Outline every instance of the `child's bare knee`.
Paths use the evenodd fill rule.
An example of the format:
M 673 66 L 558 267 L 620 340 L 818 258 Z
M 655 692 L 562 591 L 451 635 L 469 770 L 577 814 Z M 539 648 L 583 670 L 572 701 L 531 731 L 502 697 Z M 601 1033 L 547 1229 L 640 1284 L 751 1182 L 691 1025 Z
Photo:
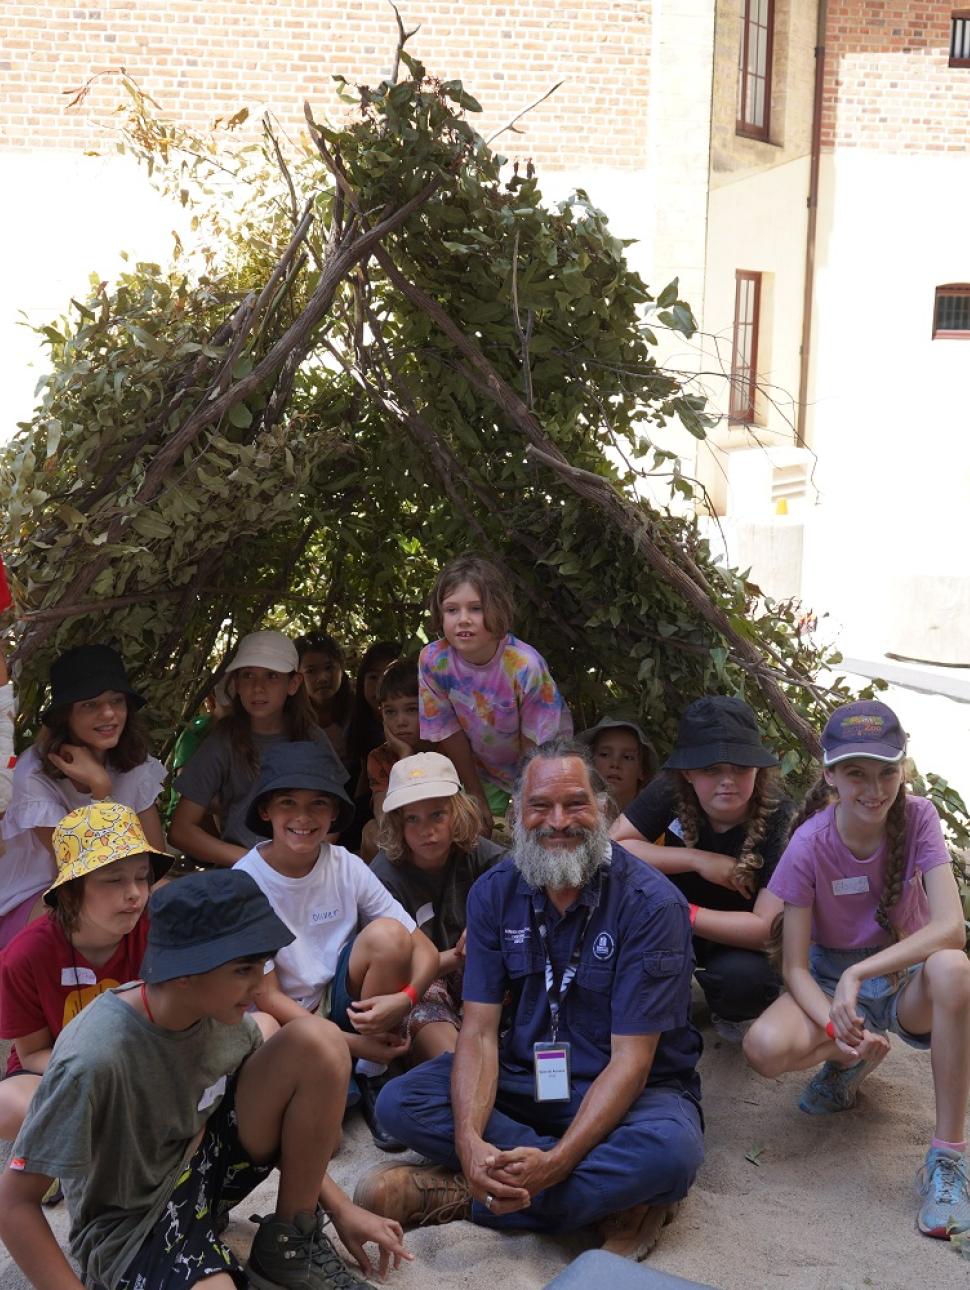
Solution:
M 970 1000 L 970 961 L 963 950 L 947 949 L 938 951 L 930 955 L 925 962 L 923 969 L 932 994 L 951 1005 L 958 1004 L 966 1005 Z
M 314 1076 L 319 1075 L 322 1066 L 331 1078 L 349 1080 L 351 1065 L 349 1049 L 342 1033 L 334 1023 L 319 1016 L 309 1016 L 289 1022 L 279 1033 L 274 1042 L 285 1042 L 294 1052 L 299 1062 L 307 1062 Z
M 409 960 L 412 946 L 411 935 L 403 925 L 395 919 L 387 918 L 378 918 L 368 925 L 360 935 L 366 938 L 366 944 L 371 957 L 378 957 Z
M 744 1038 L 742 1046 L 745 1058 L 749 1065 L 760 1075 L 771 1079 L 782 1072 L 781 1054 L 772 1025 L 757 1020 L 749 1029 Z

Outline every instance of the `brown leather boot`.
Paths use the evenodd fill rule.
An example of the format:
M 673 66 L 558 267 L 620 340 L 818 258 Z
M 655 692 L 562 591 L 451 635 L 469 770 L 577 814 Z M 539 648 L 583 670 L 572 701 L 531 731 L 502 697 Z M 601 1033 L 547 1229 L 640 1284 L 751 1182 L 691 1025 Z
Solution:
M 602 1241 L 602 1249 L 638 1262 L 644 1260 L 657 1244 L 662 1230 L 674 1217 L 680 1203 L 669 1205 L 642 1204 L 609 1216 L 600 1222 L 599 1231 Z
M 436 1225 L 470 1217 L 472 1201 L 471 1193 L 464 1175 L 434 1164 L 424 1165 L 391 1164 L 376 1167 L 358 1183 L 353 1196 L 355 1204 L 381 1216 L 397 1220 L 403 1226 Z

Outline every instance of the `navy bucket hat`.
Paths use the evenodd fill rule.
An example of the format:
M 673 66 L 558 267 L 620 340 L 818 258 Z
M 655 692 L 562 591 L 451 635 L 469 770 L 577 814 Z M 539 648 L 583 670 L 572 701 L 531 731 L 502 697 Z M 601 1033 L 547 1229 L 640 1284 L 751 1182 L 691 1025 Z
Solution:
M 272 837 L 272 826 L 259 814 L 260 801 L 274 791 L 301 789 L 322 792 L 335 799 L 338 809 L 332 830 L 339 832 L 349 827 L 354 817 L 354 807 L 344 788 L 348 774 L 330 747 L 316 742 L 300 741 L 275 744 L 265 754 L 259 777 L 250 795 L 246 816 L 246 826 L 260 836 Z
M 763 744 L 754 711 L 742 700 L 734 696 L 713 695 L 701 698 L 690 704 L 680 720 L 676 744 L 662 769 L 672 770 L 696 770 L 722 763 L 736 766 L 766 768 L 778 766 L 778 759 Z
M 154 893 L 149 902 L 150 927 L 140 976 L 148 983 L 160 983 L 179 977 L 203 974 L 234 960 L 262 954 L 268 959 L 296 938 L 273 910 L 269 902 L 251 876 L 238 869 L 217 869 L 180 878 Z

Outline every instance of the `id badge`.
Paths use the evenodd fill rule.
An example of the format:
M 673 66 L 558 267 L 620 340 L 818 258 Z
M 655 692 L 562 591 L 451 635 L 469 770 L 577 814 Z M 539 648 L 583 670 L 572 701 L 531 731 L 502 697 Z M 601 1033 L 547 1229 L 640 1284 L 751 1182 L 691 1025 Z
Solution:
M 535 1101 L 540 1102 L 570 1101 L 570 1042 L 536 1042 L 533 1046 L 535 1093 Z

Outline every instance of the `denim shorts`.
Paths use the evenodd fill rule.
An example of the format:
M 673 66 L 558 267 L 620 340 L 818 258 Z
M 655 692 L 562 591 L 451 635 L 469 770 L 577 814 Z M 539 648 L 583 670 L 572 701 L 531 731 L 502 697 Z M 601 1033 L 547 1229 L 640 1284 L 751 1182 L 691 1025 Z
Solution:
M 929 1033 L 922 1035 L 912 1035 L 899 1022 L 897 1011 L 900 995 L 910 982 L 922 969 L 922 965 L 915 965 L 901 971 L 896 978 L 877 976 L 861 982 L 857 1003 L 858 1011 L 863 1015 L 867 1028 L 880 1034 L 893 1033 L 899 1035 L 904 1042 L 918 1050 L 929 1050 L 931 1037 Z M 865 959 L 877 952 L 876 948 L 837 950 L 813 944 L 810 947 L 810 970 L 815 981 L 828 996 L 833 996 L 840 978 L 848 967 Z

